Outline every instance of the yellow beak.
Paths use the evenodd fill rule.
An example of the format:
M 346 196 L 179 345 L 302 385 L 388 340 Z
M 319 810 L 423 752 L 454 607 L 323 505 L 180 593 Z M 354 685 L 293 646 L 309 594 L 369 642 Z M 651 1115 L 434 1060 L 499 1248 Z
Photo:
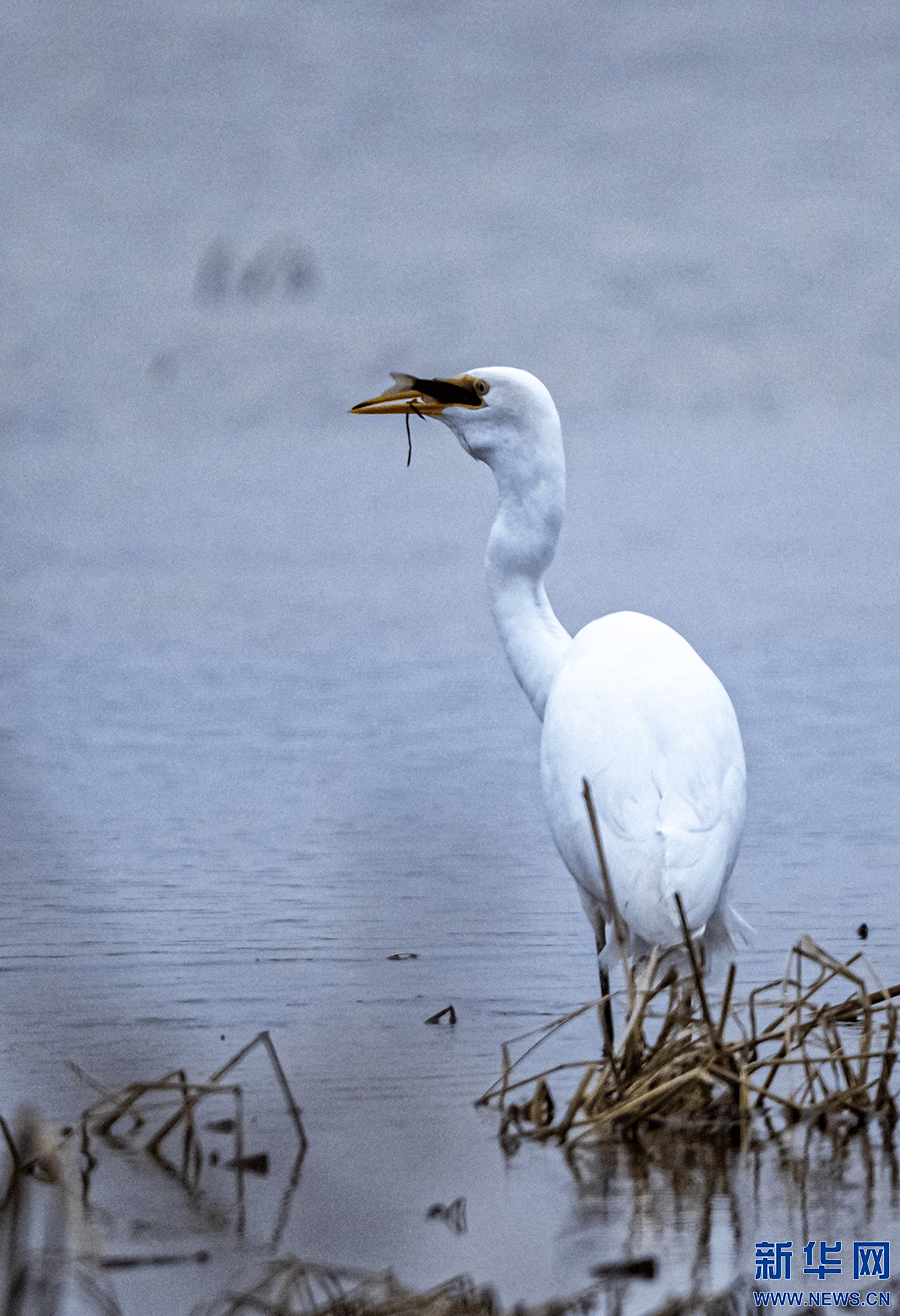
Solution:
M 483 406 L 482 393 L 475 385 L 482 383 L 467 375 L 446 379 L 419 379 L 407 374 L 392 372 L 394 386 L 375 398 L 364 401 L 352 407 L 351 414 L 417 414 L 427 416 L 437 416 L 448 406 L 463 406 L 474 408 Z

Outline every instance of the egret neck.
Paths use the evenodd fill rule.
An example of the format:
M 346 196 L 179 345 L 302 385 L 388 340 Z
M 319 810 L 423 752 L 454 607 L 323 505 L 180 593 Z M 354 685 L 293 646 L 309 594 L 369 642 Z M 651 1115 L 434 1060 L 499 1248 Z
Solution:
M 513 672 L 541 721 L 554 677 L 572 640 L 553 612 L 544 587 L 543 578 L 553 559 L 565 509 L 565 467 L 561 438 L 548 444 L 548 437 L 518 433 L 505 435 L 498 425 L 497 441 L 473 453 L 492 468 L 498 486 L 499 508 L 488 541 L 485 564 L 493 618 Z M 555 430 L 559 435 L 559 423 L 554 414 Z

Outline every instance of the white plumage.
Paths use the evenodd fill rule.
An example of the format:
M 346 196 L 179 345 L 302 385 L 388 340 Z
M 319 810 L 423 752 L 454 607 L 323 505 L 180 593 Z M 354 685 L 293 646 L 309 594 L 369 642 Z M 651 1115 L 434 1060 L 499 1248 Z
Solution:
M 738 725 L 729 697 L 715 675 L 681 636 L 661 622 L 634 612 L 615 613 L 588 624 L 572 639 L 553 614 L 542 582 L 554 553 L 564 513 L 565 465 L 558 414 L 548 391 L 531 373 L 493 366 L 449 379 L 427 380 L 395 374 L 395 387 L 353 409 L 357 414 L 413 411 L 441 419 L 456 435 L 465 450 L 491 467 L 498 486 L 499 506 L 486 551 L 486 573 L 494 619 L 512 669 L 542 722 L 541 775 L 547 815 L 558 850 L 575 880 L 601 953 L 612 917 L 583 796 L 583 779 L 589 782 L 615 901 L 627 928 L 632 955 L 679 945 L 683 935 L 673 894 L 680 893 L 691 933 L 713 944 L 728 941 L 730 929 L 743 924 L 727 903 L 726 888 L 740 845 L 745 800 L 745 764 Z M 606 951 L 600 960 L 601 980 L 607 986 Z

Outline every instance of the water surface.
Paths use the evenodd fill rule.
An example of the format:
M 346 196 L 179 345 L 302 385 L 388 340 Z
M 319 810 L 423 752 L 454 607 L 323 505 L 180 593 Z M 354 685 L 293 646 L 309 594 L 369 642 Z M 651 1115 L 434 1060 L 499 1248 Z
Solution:
M 351 419 L 346 408 L 386 385 L 390 368 L 442 375 L 497 361 L 533 369 L 555 393 L 567 438 L 571 502 L 549 593 L 569 629 L 617 607 L 644 610 L 679 628 L 726 682 L 745 733 L 751 803 L 733 895 L 758 935 L 740 961 L 740 988 L 775 975 L 802 931 L 845 958 L 868 923 L 867 954 L 884 981 L 900 980 L 896 907 L 897 699 L 897 16 L 892 5 L 561 4 L 460 3 L 99 5 L 87 15 L 28 0 L 5 17 L 3 251 L 0 255 L 5 586 L 3 679 L 3 1110 L 27 1099 L 66 1119 L 91 1099 L 64 1064 L 71 1058 L 111 1087 L 184 1063 L 201 1078 L 262 1028 L 270 1028 L 303 1109 L 311 1146 L 282 1243 L 300 1254 L 396 1271 L 418 1285 L 467 1269 L 510 1301 L 578 1291 L 593 1265 L 639 1247 L 666 1255 L 663 1277 L 637 1304 L 751 1270 L 756 1228 L 790 1228 L 797 1201 L 766 1175 L 738 1240 L 727 1187 L 666 1196 L 648 1224 L 628 1161 L 615 1162 L 606 1192 L 579 1193 L 554 1150 L 530 1148 L 504 1162 L 491 1117 L 470 1104 L 497 1074 L 500 1044 L 596 993 L 589 931 L 544 823 L 536 775 L 538 726 L 492 635 L 479 570 L 494 506 L 492 482 L 437 425 L 416 424 L 410 470 L 402 421 Z M 891 1210 L 886 1161 L 878 1193 L 842 1189 L 845 1238 Z M 467 1197 L 468 1233 L 424 1219 L 429 1204 Z M 689 1247 L 706 1211 L 713 1240 L 706 1269 Z M 305 279 L 288 287 L 278 251 L 302 251 Z M 455 1031 L 422 1022 L 452 1000 L 460 1018 Z

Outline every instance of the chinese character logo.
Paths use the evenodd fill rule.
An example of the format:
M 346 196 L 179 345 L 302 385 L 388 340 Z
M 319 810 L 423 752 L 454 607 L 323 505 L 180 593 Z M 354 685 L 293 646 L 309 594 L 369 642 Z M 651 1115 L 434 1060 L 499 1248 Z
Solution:
M 854 1242 L 854 1279 L 888 1279 L 890 1274 L 889 1257 L 889 1243 L 885 1241 L 873 1242 Z
M 792 1241 L 773 1243 L 764 1241 L 756 1244 L 756 1280 L 764 1279 L 773 1280 L 790 1279 L 791 1273 Z
M 816 1274 L 820 1280 L 829 1275 L 836 1275 L 841 1273 L 841 1261 L 840 1254 L 842 1245 L 839 1240 L 833 1245 L 829 1245 L 824 1241 L 818 1242 L 819 1254 L 819 1264 L 814 1264 L 814 1256 L 816 1245 L 815 1240 L 807 1243 L 803 1250 L 806 1258 L 806 1264 L 804 1268 L 804 1274 Z

